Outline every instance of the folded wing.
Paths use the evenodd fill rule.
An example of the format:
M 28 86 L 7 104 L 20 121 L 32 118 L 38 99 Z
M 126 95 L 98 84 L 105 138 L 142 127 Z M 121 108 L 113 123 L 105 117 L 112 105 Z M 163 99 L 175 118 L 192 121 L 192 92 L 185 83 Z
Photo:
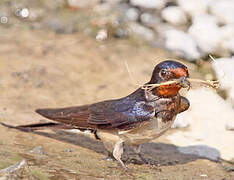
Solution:
M 123 129 L 129 129 L 135 127 L 135 125 L 143 121 L 150 120 L 155 115 L 155 111 L 152 106 L 141 103 L 134 102 L 134 103 L 129 102 L 125 103 L 113 100 L 114 101 L 106 101 L 90 105 L 81 106 L 64 108 L 56 109 L 40 109 L 36 110 L 36 112 L 47 118 L 55 121 L 73 126 L 77 128 L 98 129 L 116 129 L 114 128 Z

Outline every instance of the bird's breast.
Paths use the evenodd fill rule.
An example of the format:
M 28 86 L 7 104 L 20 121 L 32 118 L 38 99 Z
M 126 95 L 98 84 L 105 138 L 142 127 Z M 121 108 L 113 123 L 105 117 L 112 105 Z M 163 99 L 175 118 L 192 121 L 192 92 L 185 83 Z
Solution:
M 144 123 L 139 124 L 139 126 L 131 130 L 123 131 L 119 131 L 119 134 L 124 141 L 128 144 L 140 144 L 148 142 L 160 136 L 170 128 L 174 121 L 175 117 L 172 117 L 171 121 L 165 121 L 161 118 L 156 118 L 156 117 L 151 120 L 152 121 L 146 122 L 142 122 Z

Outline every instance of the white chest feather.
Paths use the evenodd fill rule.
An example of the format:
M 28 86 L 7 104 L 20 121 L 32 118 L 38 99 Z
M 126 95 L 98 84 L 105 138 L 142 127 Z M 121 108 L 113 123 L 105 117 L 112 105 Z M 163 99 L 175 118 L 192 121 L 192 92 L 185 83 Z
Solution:
M 119 131 L 118 133 L 121 138 L 128 144 L 139 144 L 148 142 L 160 136 L 170 128 L 174 121 L 175 117 L 170 121 L 164 122 L 163 122 L 161 118 L 155 118 L 151 120 L 153 121 L 143 123 L 138 127 L 131 130 L 125 131 Z

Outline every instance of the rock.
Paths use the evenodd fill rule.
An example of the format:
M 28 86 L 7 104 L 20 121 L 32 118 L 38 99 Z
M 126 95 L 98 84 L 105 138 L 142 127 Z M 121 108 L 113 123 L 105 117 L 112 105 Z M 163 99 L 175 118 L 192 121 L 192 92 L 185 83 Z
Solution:
M 214 53 L 216 53 L 219 49 L 222 37 L 221 32 L 219 28 L 216 23 L 215 19 L 211 16 L 207 14 L 203 14 L 201 15 L 196 16 L 193 18 L 193 22 L 192 24 L 188 30 L 188 32 L 193 38 L 196 42 L 201 51 L 207 54 Z
M 163 37 L 165 32 L 167 32 L 169 30 L 173 30 L 176 28 L 172 25 L 167 23 L 160 23 L 156 26 L 154 26 L 154 28 L 156 31 L 160 36 L 161 37 Z
M 134 8 L 129 8 L 126 12 L 125 17 L 126 15 L 126 20 L 129 21 L 137 21 L 139 17 L 140 11 L 138 9 Z
M 219 58 L 212 62 L 212 66 L 220 83 L 222 89 L 226 90 L 227 95 L 227 99 L 231 104 L 232 102 L 233 108 L 234 106 L 234 83 L 233 85 L 234 79 L 234 70 L 233 72 L 234 66 L 234 58 Z
M 200 52 L 198 50 L 196 42 L 193 39 L 190 35 L 185 33 L 185 32 L 178 30 L 176 30 L 172 29 L 172 30 L 165 31 L 163 36 L 165 39 L 165 47 L 169 50 L 176 54 L 177 56 L 186 58 L 187 59 L 192 61 L 198 59 L 202 56 Z
M 142 13 L 140 17 L 140 19 L 142 23 L 143 24 L 147 26 L 151 26 L 151 27 L 159 23 L 160 21 L 160 19 L 153 15 L 149 13 Z
M 209 149 L 213 151 L 211 155 L 210 159 L 216 159 L 218 156 L 218 151 L 223 159 L 230 160 L 234 157 L 234 142 L 233 140 L 234 136 L 234 132 L 225 130 L 226 124 L 234 121 L 234 112 L 231 106 L 223 99 L 213 90 L 207 88 L 203 89 L 192 89 L 187 93 L 187 97 L 191 103 L 190 109 L 186 114 L 184 113 L 185 119 L 187 119 L 190 125 L 186 131 L 177 131 L 174 133 L 167 136 L 167 138 L 171 143 L 184 148 L 181 148 L 185 151 L 189 150 L 190 152 L 199 151 L 195 153 L 198 155 L 205 151 L 205 157 L 208 157 L 210 151 L 208 151 Z M 205 145 L 205 149 L 202 146 Z
M 173 25 L 182 25 L 187 23 L 187 18 L 185 13 L 180 7 L 176 6 L 170 6 L 166 8 L 161 11 L 161 14 L 162 18 L 168 22 Z
M 217 23 L 218 23 L 216 18 L 215 17 L 208 14 L 198 14 L 200 15 L 196 15 L 192 17 L 192 24 L 197 24 L 202 25 L 206 24 L 213 25 L 217 25 Z
M 65 152 L 72 152 L 72 150 L 70 149 L 66 149 Z
M 15 164 L 4 169 L 0 170 L 0 176 L 1 180 L 14 180 L 23 179 L 32 180 L 37 179 L 31 175 L 29 168 L 26 161 L 27 160 L 23 160 Z
M 129 37 L 129 33 L 128 29 L 124 27 L 125 28 L 120 28 L 122 27 L 118 28 L 117 28 L 115 32 L 114 37 L 119 38 L 125 38 Z
M 222 36 L 221 45 L 220 45 L 222 49 L 224 49 L 230 53 L 227 55 L 231 55 L 229 54 L 234 53 L 234 24 L 230 24 L 220 27 L 221 35 Z
M 234 23 L 234 1 L 232 0 L 214 0 L 209 3 L 209 7 L 211 14 L 215 16 L 221 24 L 227 24 Z
M 165 0 L 143 0 L 145 1 L 139 0 L 130 0 L 130 3 L 135 6 L 141 7 L 141 8 L 156 9 L 161 9 L 165 6 L 166 2 Z
M 213 0 L 178 0 L 178 4 L 186 13 L 192 17 L 195 15 L 203 14 L 207 13 L 208 9 L 209 2 Z
M 137 23 L 130 23 L 129 25 L 129 29 L 131 33 L 138 38 L 140 38 L 144 39 L 148 41 L 153 41 L 155 37 L 155 36 L 154 32 L 150 29 Z
M 98 41 L 102 41 L 107 39 L 108 37 L 108 33 L 106 29 L 102 29 L 98 31 L 96 36 L 96 40 Z
M 30 153 L 42 155 L 46 155 L 46 152 L 44 150 L 42 146 L 38 146 L 36 147 L 31 150 L 30 149 Z
M 28 18 L 30 13 L 28 8 L 23 8 L 19 11 L 21 12 L 19 13 L 21 18 Z

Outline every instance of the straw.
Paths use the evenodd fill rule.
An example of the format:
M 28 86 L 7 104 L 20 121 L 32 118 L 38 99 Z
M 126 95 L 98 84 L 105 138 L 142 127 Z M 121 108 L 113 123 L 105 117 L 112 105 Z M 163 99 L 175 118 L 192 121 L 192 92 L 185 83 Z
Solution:
M 136 80 L 133 76 L 126 61 L 124 61 L 125 65 L 125 66 L 130 77 L 133 83 L 134 82 L 135 82 L 134 84 L 145 90 L 149 91 L 157 87 L 165 85 L 178 84 L 182 84 L 184 79 L 177 79 L 164 82 L 160 83 L 148 84 L 142 85 L 138 83 L 136 83 Z M 215 80 L 214 81 L 208 80 L 196 79 L 190 78 L 185 79 L 192 83 L 196 83 L 207 86 L 207 87 L 217 89 L 219 88 L 219 81 Z
M 203 80 L 199 79 L 187 78 L 188 81 L 192 83 L 196 83 L 200 84 L 205 85 L 208 87 L 216 89 L 220 88 L 219 87 L 219 81 Z M 148 90 L 152 90 L 153 88 L 165 85 L 175 84 L 179 84 L 182 83 L 182 79 L 176 79 L 174 80 L 168 81 L 160 83 L 150 84 L 141 85 L 140 87 L 143 89 Z

